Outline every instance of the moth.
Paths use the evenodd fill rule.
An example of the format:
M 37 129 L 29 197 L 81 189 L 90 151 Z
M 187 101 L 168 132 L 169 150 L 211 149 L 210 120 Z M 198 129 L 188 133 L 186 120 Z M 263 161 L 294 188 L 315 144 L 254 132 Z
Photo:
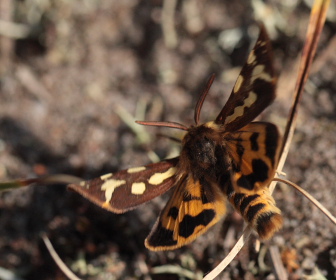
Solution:
M 195 124 L 189 127 L 173 122 L 138 122 L 139 124 L 169 127 L 185 130 L 186 134 L 182 140 L 181 156 L 156 163 L 107 174 L 95 179 L 69 185 L 69 188 L 82 195 L 99 206 L 115 213 L 124 213 L 164 193 L 173 187 L 173 193 L 145 241 L 145 246 L 153 251 L 176 249 L 191 242 L 219 221 L 226 214 L 226 199 L 255 230 L 261 239 L 268 239 L 282 227 L 282 216 L 268 190 L 268 186 L 274 176 L 278 160 L 281 141 L 281 137 L 276 126 L 266 122 L 251 122 L 274 100 L 276 80 L 272 63 L 271 44 L 265 29 L 262 25 L 257 41 L 239 75 L 227 102 L 214 121 L 199 124 L 201 108 L 214 79 L 214 74 L 209 80 L 196 105 L 194 114 Z

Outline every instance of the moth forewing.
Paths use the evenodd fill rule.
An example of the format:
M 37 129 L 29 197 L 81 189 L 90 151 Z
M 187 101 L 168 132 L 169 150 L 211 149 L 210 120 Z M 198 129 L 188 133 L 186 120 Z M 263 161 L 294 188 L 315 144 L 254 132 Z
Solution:
M 84 181 L 78 184 L 72 184 L 67 187 L 82 195 L 99 206 L 115 213 L 123 213 L 132 209 L 164 193 L 174 186 L 175 181 L 176 167 L 179 158 L 174 158 L 156 163 L 138 167 L 131 168 L 114 173 L 110 173 L 88 181 Z
M 227 102 L 217 117 L 215 122 L 219 124 L 224 124 L 226 131 L 234 131 L 239 129 L 253 120 L 275 99 L 275 86 L 276 80 L 272 62 L 272 54 L 270 41 L 265 28 L 261 26 L 260 34 L 254 47 L 249 56 L 239 75 L 229 98 Z

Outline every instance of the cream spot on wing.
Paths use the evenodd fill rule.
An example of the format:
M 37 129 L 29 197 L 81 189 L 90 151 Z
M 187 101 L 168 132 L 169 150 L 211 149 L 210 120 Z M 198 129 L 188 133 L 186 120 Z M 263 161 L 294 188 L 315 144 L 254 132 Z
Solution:
M 139 195 L 143 194 L 146 189 L 146 187 L 145 183 L 141 182 L 137 183 L 133 183 L 131 189 L 131 193 L 135 195 Z
M 106 203 L 108 203 L 112 198 L 113 193 L 116 188 L 127 183 L 126 182 L 125 180 L 119 180 L 111 179 L 106 181 L 102 184 L 101 189 L 102 191 L 106 191 L 105 192 Z
M 225 123 L 229 123 L 236 119 L 244 114 L 244 109 L 250 107 L 257 99 L 257 94 L 251 91 L 248 96 L 244 101 L 244 104 L 235 108 L 233 114 L 229 115 L 225 120 Z
M 151 177 L 148 181 L 149 183 L 153 185 L 157 185 L 161 184 L 164 180 L 169 178 L 173 176 L 176 172 L 176 167 L 170 167 L 166 172 L 160 173 L 156 173 L 153 175 Z
M 78 184 L 82 187 L 85 187 L 86 185 L 86 181 L 83 181 Z
M 264 65 L 260 65 L 262 64 L 255 66 L 252 73 L 252 76 L 257 76 L 261 75 L 264 71 Z
M 270 82 L 272 81 L 272 77 L 266 72 L 264 70 L 265 66 L 263 65 L 257 65 L 253 70 L 251 77 L 251 85 L 257 79 L 262 79 L 266 81 Z
M 247 58 L 247 63 L 250 64 L 254 63 L 256 61 L 256 57 L 253 49 L 249 55 L 248 60 Z
M 109 173 L 107 174 L 103 175 L 99 178 L 104 181 L 113 176 L 113 174 L 111 173 Z
M 241 75 L 239 75 L 235 84 L 234 89 L 233 88 L 234 93 L 237 93 L 239 90 L 244 80 L 243 76 Z
M 126 171 L 129 173 L 136 173 L 147 169 L 146 168 L 145 166 L 140 166 L 142 167 L 137 167 L 131 168 Z
M 258 41 L 256 44 L 256 45 L 261 47 L 266 45 L 266 42 L 264 41 Z

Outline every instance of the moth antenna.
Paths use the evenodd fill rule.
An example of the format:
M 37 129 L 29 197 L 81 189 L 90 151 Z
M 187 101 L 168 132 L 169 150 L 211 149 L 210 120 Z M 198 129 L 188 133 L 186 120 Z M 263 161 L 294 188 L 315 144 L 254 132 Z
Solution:
M 166 127 L 178 129 L 188 131 L 188 127 L 185 126 L 181 124 L 174 122 L 166 122 L 148 121 L 134 121 L 137 123 L 143 125 L 149 126 Z
M 208 93 L 215 78 L 215 74 L 212 74 L 208 80 L 207 84 L 199 98 L 196 105 L 194 115 L 194 119 L 197 126 L 199 123 L 200 112 L 204 101 Z

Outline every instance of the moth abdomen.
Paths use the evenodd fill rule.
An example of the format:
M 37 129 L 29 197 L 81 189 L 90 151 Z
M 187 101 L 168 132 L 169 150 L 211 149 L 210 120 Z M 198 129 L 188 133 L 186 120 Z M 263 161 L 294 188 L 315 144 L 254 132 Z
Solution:
M 231 203 L 237 211 L 241 214 L 245 221 L 249 223 L 257 232 L 260 238 L 265 240 L 271 238 L 282 226 L 283 221 L 280 209 L 276 207 L 275 203 L 272 197 L 266 189 L 257 193 L 253 194 L 235 193 L 231 194 L 229 199 Z
M 274 234 L 276 232 L 280 230 L 283 224 L 283 219 L 281 214 L 271 211 L 267 212 L 260 213 L 257 218 L 256 225 L 256 231 L 257 231 L 260 238 L 264 240 L 270 239 Z

